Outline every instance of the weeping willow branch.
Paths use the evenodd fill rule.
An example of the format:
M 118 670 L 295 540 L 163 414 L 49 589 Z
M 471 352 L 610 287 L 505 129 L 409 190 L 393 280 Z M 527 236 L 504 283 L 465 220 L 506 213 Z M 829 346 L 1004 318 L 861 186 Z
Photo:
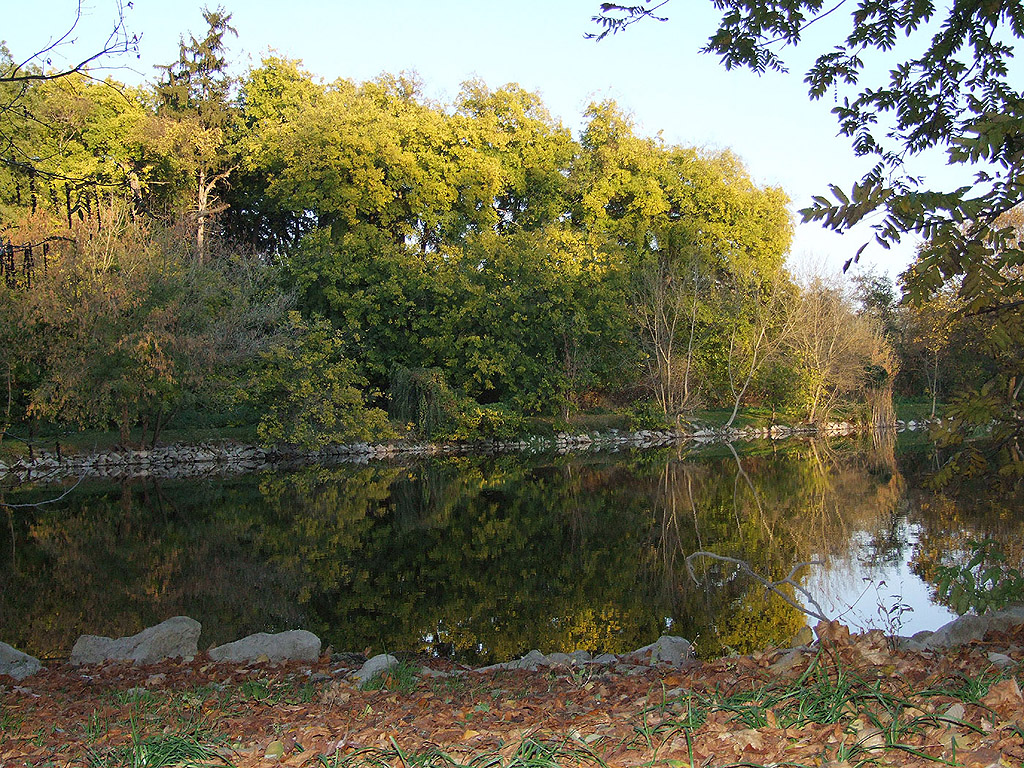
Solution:
M 824 565 L 821 561 L 816 560 L 797 563 L 785 578 L 777 581 L 772 581 L 755 572 L 748 562 L 740 559 L 721 555 L 707 551 L 697 551 L 687 556 L 685 562 L 688 574 L 695 585 L 700 583 L 694 572 L 693 561 L 698 558 L 703 557 L 731 564 L 747 574 L 763 585 L 766 589 L 783 599 L 786 603 L 807 615 L 822 621 L 828 622 L 832 620 L 805 588 L 795 581 L 795 575 L 798 570 L 809 565 Z M 783 585 L 788 585 L 801 594 L 812 607 L 810 609 L 802 605 L 778 588 Z

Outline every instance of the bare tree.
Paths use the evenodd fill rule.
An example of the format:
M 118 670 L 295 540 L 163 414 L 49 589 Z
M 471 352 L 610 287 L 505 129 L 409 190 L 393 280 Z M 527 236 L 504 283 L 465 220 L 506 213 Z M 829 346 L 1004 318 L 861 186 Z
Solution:
M 766 364 L 776 358 L 789 340 L 797 314 L 792 311 L 792 284 L 785 275 L 780 274 L 765 287 L 757 284 L 737 288 L 734 293 L 737 303 L 732 330 L 730 334 L 728 361 L 728 375 L 730 390 L 733 397 L 733 409 L 725 427 L 731 427 L 737 417 L 740 406 L 751 382 Z M 743 314 L 747 314 L 746 328 L 741 328 Z
M 77 51 L 66 64 L 53 67 L 53 57 L 57 52 L 74 46 L 77 42 L 76 35 L 83 17 L 83 3 L 79 0 L 74 16 L 66 30 L 61 34 L 49 40 L 45 46 L 18 62 L 13 60 L 0 65 L 0 83 L 19 83 L 26 84 L 36 81 L 56 80 L 74 74 L 87 74 L 92 68 L 107 64 L 114 58 L 130 52 L 138 52 L 139 36 L 128 32 L 125 20 L 125 5 L 123 0 L 112 0 L 114 20 L 113 27 L 104 41 L 86 51 Z M 0 105 L 0 109 L 10 109 L 13 105 L 7 103 Z
M 666 416 L 676 415 L 690 405 L 694 395 L 691 383 L 699 298 L 704 282 L 699 263 L 695 260 L 685 267 L 664 258 L 658 257 L 640 269 L 633 287 L 632 304 L 646 358 L 649 385 Z M 685 350 L 680 343 L 679 336 L 686 332 Z
M 851 300 L 837 281 L 830 281 L 820 276 L 812 276 L 803 287 L 790 332 L 790 346 L 807 381 L 807 418 L 810 422 L 825 420 L 842 395 L 873 390 L 888 392 L 891 406 L 891 380 L 895 373 L 896 359 L 877 323 L 870 316 L 857 314 Z M 880 403 L 872 402 L 872 411 L 878 411 Z

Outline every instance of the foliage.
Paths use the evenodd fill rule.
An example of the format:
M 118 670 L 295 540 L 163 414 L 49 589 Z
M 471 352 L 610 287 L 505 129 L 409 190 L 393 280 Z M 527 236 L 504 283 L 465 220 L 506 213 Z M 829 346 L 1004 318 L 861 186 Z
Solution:
M 213 10 L 204 7 L 202 15 L 209 28 L 201 41 L 192 35 L 188 44 L 181 38 L 178 61 L 161 68 L 165 74 L 156 88 L 160 119 L 156 122 L 157 142 L 179 177 L 178 185 L 188 190 L 190 200 L 186 209 L 194 221 L 197 254 L 201 260 L 206 256 L 206 236 L 214 217 L 224 209 L 218 194 L 234 169 L 227 144 L 226 130 L 233 111 L 229 100 L 232 80 L 226 72 L 225 35 L 238 35 L 230 25 L 231 15 L 220 8 Z
M 941 8 L 929 2 L 904 5 L 859 0 L 848 17 L 849 32 L 819 53 L 805 76 L 811 100 L 832 96 L 841 133 L 850 138 L 855 154 L 876 159 L 875 165 L 849 192 L 830 184 L 831 199 L 819 195 L 800 213 L 805 221 L 818 221 L 840 233 L 872 216 L 876 242 L 887 248 L 909 232 L 921 236 L 927 245 L 903 279 L 909 301 L 927 302 L 946 285 L 955 284 L 964 316 L 984 318 L 993 352 L 1007 361 L 1005 368 L 965 397 L 956 424 L 959 442 L 981 418 L 994 422 L 999 447 L 990 469 L 1019 478 L 1024 471 L 1020 409 L 1020 345 L 1024 335 L 1024 241 L 1019 224 L 1024 196 L 1019 181 L 1024 155 L 1024 111 L 1011 66 L 1015 43 L 1024 37 L 1024 11 L 1018 2 L 975 3 L 957 2 Z M 835 12 L 818 0 L 723 0 L 714 4 L 723 17 L 702 51 L 719 55 L 726 68 L 746 67 L 757 73 L 786 70 L 777 45 L 800 44 L 805 29 Z M 668 1 L 650 5 L 601 4 L 596 37 L 605 37 L 645 18 L 657 18 Z M 912 174 L 907 167 L 917 156 L 943 153 L 958 177 L 956 188 L 945 191 Z M 877 71 L 883 73 L 875 83 L 866 80 Z M 972 461 L 965 453 L 960 469 Z M 938 370 L 933 354 L 932 379 Z M 877 58 L 884 66 L 868 66 Z
M 819 277 L 813 277 L 801 293 L 787 344 L 794 356 L 794 362 L 801 374 L 802 389 L 800 399 L 807 421 L 828 420 L 833 409 L 842 397 L 852 398 L 862 393 L 872 410 L 872 422 L 890 424 L 893 420 L 891 401 L 892 381 L 898 369 L 898 362 L 879 325 L 869 315 L 856 313 L 842 286 Z M 874 412 L 881 405 L 881 412 Z
M 962 565 L 939 566 L 937 570 L 938 579 L 937 590 L 941 600 L 960 614 L 973 612 L 979 615 L 991 610 L 997 610 L 1018 602 L 1024 594 L 1024 575 L 1016 568 L 1008 565 L 1006 556 L 999 543 L 993 539 L 966 542 L 972 554 Z
M 459 413 L 455 430 L 451 437 L 458 440 L 473 440 L 484 439 L 507 440 L 521 435 L 525 419 L 520 413 L 504 408 L 467 403 Z
M 883 411 L 898 367 L 889 350 L 844 303 L 845 339 L 860 337 L 860 353 L 838 356 L 846 372 L 810 363 L 809 347 L 826 345 L 830 327 L 807 331 L 815 290 L 795 284 L 782 266 L 793 230 L 783 191 L 756 184 L 734 153 L 673 146 L 640 134 L 629 116 L 610 100 L 588 106 L 583 131 L 575 137 L 548 111 L 540 97 L 512 83 L 495 88 L 475 79 L 447 105 L 430 101 L 414 76 L 382 75 L 374 80 L 321 82 L 298 62 L 271 55 L 238 79 L 226 64 L 232 16 L 219 7 L 203 11 L 204 33 L 182 37 L 177 56 L 152 87 L 134 90 L 77 76 L 0 83 L 0 90 L 26 108 L 4 112 L 13 163 L 0 163 L 0 342 L 0 379 L 8 383 L 3 422 L 30 430 L 34 420 L 79 426 L 159 429 L 170 423 L 234 423 L 256 419 L 255 400 L 232 397 L 240 380 L 261 380 L 260 365 L 285 365 L 259 355 L 295 329 L 283 320 L 288 309 L 326 320 L 337 332 L 337 358 L 348 360 L 349 405 L 373 405 L 384 395 L 431 439 L 505 437 L 522 428 L 519 415 L 570 420 L 595 404 L 623 408 L 653 399 L 662 412 L 656 423 L 676 423 L 696 407 L 759 407 L 822 418 L 821 407 Z M 940 361 L 946 386 L 980 384 L 981 376 L 1000 375 L 999 392 L 1014 392 L 1013 345 L 986 362 L 967 352 L 975 339 L 1006 340 L 965 321 Z M 438 371 L 453 398 L 432 416 L 409 412 L 416 395 L 389 390 L 393 371 Z M 912 322 L 886 302 L 883 340 L 903 351 L 914 372 L 931 346 L 910 341 Z M 290 433 L 284 416 L 264 428 L 268 437 L 318 444 L 322 438 Z M 928 383 L 907 375 L 901 393 L 915 395 Z M 1005 403 L 997 419 L 1011 424 Z
M 745 654 L 752 653 L 768 646 L 786 647 L 805 624 L 805 615 L 771 592 L 760 587 L 752 587 L 716 621 L 716 632 L 712 640 L 731 653 Z M 785 590 L 793 599 L 792 587 L 783 584 L 779 589 Z
M 392 437 L 394 433 L 383 410 L 368 405 L 363 389 L 368 382 L 356 372 L 354 364 L 343 355 L 344 344 L 343 335 L 321 319 L 308 324 L 294 311 L 290 316 L 286 341 L 262 354 L 262 366 L 254 373 L 244 397 L 259 405 L 262 414 L 258 428 L 259 437 L 269 446 L 283 444 L 306 450 L 317 450 L 331 443 Z
M 458 400 L 448 385 L 443 373 L 437 369 L 418 369 L 412 370 L 397 366 L 391 375 L 389 407 L 389 417 L 397 423 L 411 425 L 420 434 L 427 438 L 435 439 L 450 436 L 458 413 Z

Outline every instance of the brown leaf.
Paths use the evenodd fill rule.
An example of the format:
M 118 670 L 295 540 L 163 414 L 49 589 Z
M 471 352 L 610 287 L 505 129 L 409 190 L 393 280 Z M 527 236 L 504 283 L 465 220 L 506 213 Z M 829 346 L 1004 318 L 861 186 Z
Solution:
M 1024 698 L 1017 682 L 1013 677 L 993 684 L 986 695 L 980 700 L 982 704 L 989 707 L 1007 717 L 1012 713 L 1019 712 L 1024 705 Z
M 851 645 L 850 629 L 837 621 L 821 621 L 814 627 L 814 632 L 821 644 L 830 644 L 839 647 Z
M 281 763 L 281 765 L 295 767 L 304 766 L 314 761 L 317 757 L 316 752 L 312 750 L 306 750 L 306 751 L 292 755 Z

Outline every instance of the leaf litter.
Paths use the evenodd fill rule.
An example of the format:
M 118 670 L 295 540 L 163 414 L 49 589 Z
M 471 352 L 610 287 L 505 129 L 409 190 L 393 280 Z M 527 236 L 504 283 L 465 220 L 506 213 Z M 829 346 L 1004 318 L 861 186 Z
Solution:
M 854 636 L 842 625 L 822 622 L 816 629 L 817 643 L 800 649 L 770 649 L 750 655 L 670 666 L 548 667 L 478 673 L 439 659 L 418 660 L 433 671 L 410 682 L 387 678 L 377 690 L 362 690 L 351 677 L 359 662 L 340 663 L 327 654 L 315 663 L 212 663 L 206 658 L 141 667 L 120 663 L 86 666 L 56 665 L 19 683 L 0 676 L 0 767 L 190 766 L 372 768 L 555 768 L 603 768 L 752 766 L 834 768 L 865 766 L 963 766 L 967 768 L 1004 768 L 1024 766 L 1023 627 L 944 652 L 899 650 L 879 631 Z M 996 649 L 1015 663 L 996 667 L 987 656 Z

